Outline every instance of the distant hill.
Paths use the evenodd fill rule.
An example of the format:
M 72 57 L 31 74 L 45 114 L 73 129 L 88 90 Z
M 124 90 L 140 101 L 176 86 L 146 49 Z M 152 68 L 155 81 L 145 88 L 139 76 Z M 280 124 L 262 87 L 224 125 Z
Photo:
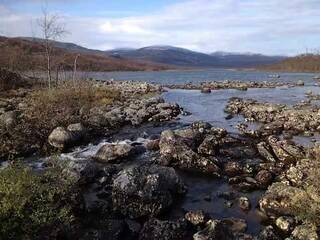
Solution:
M 138 49 L 118 49 L 107 51 L 106 53 L 111 56 L 128 59 L 140 60 L 157 63 L 173 65 L 177 66 L 190 67 L 216 67 L 222 68 L 239 67 L 252 67 L 269 64 L 277 63 L 286 58 L 282 56 L 267 56 L 259 54 L 255 54 L 247 53 L 243 54 L 239 53 L 215 52 L 211 54 L 207 54 L 193 51 L 186 49 L 169 46 L 151 46 Z
M 73 63 L 76 55 L 80 53 L 81 54 L 78 60 L 78 69 L 84 71 L 133 71 L 156 70 L 161 70 L 168 69 L 168 66 L 158 64 L 141 62 L 133 60 L 120 59 L 118 58 L 108 56 L 102 51 L 87 49 L 72 43 L 54 42 L 54 50 L 53 65 L 58 66 L 60 69 L 69 70 L 73 69 Z M 30 38 L 14 38 L 0 37 L 0 66 L 19 71 L 34 71 L 45 70 L 44 46 L 41 44 L 43 40 Z
M 260 54 L 252 53 L 241 53 L 219 52 L 215 52 L 210 55 L 218 58 L 221 65 L 225 67 L 253 67 L 278 63 L 282 61 L 288 57 L 282 56 L 269 56 Z
M 320 55 L 314 54 L 304 54 L 295 57 L 291 57 L 284 60 L 276 64 L 265 66 L 260 67 L 259 69 L 264 70 L 280 71 L 293 72 L 320 72 Z
M 146 61 L 163 64 L 167 64 L 171 65 L 187 67 L 218 67 L 218 58 L 211 56 L 207 54 L 196 52 L 186 49 L 169 46 L 150 46 L 142 48 L 138 49 L 121 50 L 115 50 L 107 51 L 107 54 L 114 57 L 130 59 Z

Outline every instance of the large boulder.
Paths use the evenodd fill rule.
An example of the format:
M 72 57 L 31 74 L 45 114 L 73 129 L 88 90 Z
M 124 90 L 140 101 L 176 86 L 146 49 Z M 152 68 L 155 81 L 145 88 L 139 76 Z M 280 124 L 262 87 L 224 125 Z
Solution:
M 276 182 L 278 183 L 273 183 L 268 189 L 263 197 L 260 199 L 259 204 L 261 210 L 266 214 L 271 217 L 276 217 L 285 215 L 289 215 L 293 213 L 292 204 L 292 199 L 293 199 L 297 196 L 304 196 L 305 192 L 301 189 L 294 187 L 291 186 L 281 182 Z
M 72 124 L 70 125 L 66 128 L 62 127 L 58 127 L 53 130 L 49 136 L 48 139 L 49 144 L 54 147 L 60 149 L 64 149 L 68 147 L 71 147 L 78 143 L 84 136 L 86 131 L 82 124 L 80 123 L 76 123 L 78 124 Z
M 175 166 L 184 169 L 194 171 L 198 171 L 215 175 L 219 175 L 221 169 L 215 164 L 217 163 L 213 159 L 204 157 L 200 155 L 192 149 L 187 139 L 178 135 L 174 132 L 170 130 L 162 132 L 159 145 L 161 157 L 160 162 L 162 165 Z
M 112 198 L 115 209 L 119 210 L 123 214 L 132 218 L 136 218 L 144 216 L 155 216 L 169 208 L 173 202 L 176 195 L 185 194 L 185 187 L 173 168 L 164 167 L 155 165 L 150 166 L 143 166 L 131 167 L 120 172 L 115 178 L 113 182 Z
M 129 157 L 133 155 L 134 151 L 134 147 L 127 143 L 108 143 L 101 147 L 98 151 L 94 157 L 94 159 L 100 162 L 107 163 L 114 163 Z

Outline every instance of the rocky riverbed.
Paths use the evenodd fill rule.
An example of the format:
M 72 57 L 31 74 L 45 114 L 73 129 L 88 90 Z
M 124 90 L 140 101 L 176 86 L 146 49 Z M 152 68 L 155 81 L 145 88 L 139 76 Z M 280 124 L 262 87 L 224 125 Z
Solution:
M 219 124 L 214 121 L 183 121 L 194 116 L 183 116 L 198 113 L 192 109 L 193 99 L 191 93 L 196 94 L 195 100 L 210 95 L 185 91 L 187 101 L 177 101 L 180 105 L 168 102 L 171 93 L 166 93 L 161 97 L 152 95 L 160 95 L 163 89 L 158 85 L 111 81 L 98 84 L 121 92 L 126 100 L 112 105 L 95 107 L 86 111 L 86 122 L 76 122 L 55 127 L 48 136 L 47 142 L 52 148 L 64 152 L 53 157 L 33 157 L 29 163 L 36 169 L 59 165 L 63 169 L 63 173 L 74 177 L 81 187 L 84 202 L 82 212 L 81 221 L 73 238 L 80 239 L 238 239 L 318 239 L 318 226 L 308 218 L 301 218 L 295 207 L 296 196 L 311 194 L 304 186 L 309 181 L 308 177 L 318 166 L 316 159 L 318 149 L 316 145 L 307 148 L 294 140 L 294 136 L 310 136 L 318 133 L 320 124 L 319 107 L 311 100 L 303 96 L 304 102 L 299 101 L 295 104 L 276 103 L 277 99 L 272 102 L 263 102 L 245 98 L 225 98 L 225 104 L 218 103 L 219 107 L 212 112 Z M 99 139 L 88 144 L 92 128 L 106 132 Z M 19 105 L 14 104 L 13 108 L 4 107 L 2 117 L 9 112 L 21 112 L 16 110 Z M 6 126 L 8 129 L 18 123 L 10 120 Z M 237 89 L 251 85 L 237 83 Z M 320 195 L 312 195 L 314 201 L 318 201 Z M 131 97 L 144 94 L 144 98 Z M 215 89 L 212 84 L 209 88 Z M 229 123 L 233 123 L 231 129 Z

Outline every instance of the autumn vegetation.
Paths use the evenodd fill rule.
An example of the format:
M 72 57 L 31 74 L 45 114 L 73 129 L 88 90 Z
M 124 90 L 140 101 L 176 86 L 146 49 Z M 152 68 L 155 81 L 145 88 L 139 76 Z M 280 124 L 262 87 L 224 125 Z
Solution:
M 298 56 L 285 59 L 279 63 L 272 65 L 260 67 L 261 70 L 282 71 L 293 72 L 320 72 L 320 55 L 318 54 L 303 54 Z

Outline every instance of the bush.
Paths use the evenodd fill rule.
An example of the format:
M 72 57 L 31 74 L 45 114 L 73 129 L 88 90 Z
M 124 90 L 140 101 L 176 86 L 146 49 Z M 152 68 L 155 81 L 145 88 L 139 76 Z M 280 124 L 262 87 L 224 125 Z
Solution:
M 0 171 L 0 233 L 1 239 L 31 239 L 38 238 L 41 231 L 53 233 L 61 229 L 68 229 L 75 220 L 74 209 L 78 202 L 78 194 L 71 179 L 62 179 L 59 169 L 53 169 L 41 174 L 33 172 L 30 168 L 23 167 L 22 165 L 14 165 Z
M 307 166 L 305 166 L 305 172 L 303 172 L 305 179 L 301 187 L 304 191 L 296 195 L 292 200 L 292 214 L 296 216 L 300 220 L 320 226 L 320 177 L 319 173 L 320 169 L 320 147 L 315 147 L 310 155 L 311 160 L 310 158 L 307 162 Z
M 96 87 L 91 82 L 77 82 L 77 86 L 73 86 L 71 82 L 62 84 L 55 88 L 49 89 L 48 88 L 35 90 L 26 97 L 25 101 L 28 105 L 21 116 L 19 123 L 14 127 L 10 129 L 0 129 L 0 157 L 7 157 L 11 155 L 14 157 L 21 155 L 20 153 L 27 154 L 36 150 L 43 149 L 46 145 L 48 136 L 53 129 L 59 126 L 66 126 L 73 123 L 82 122 L 85 124 L 86 120 L 84 109 L 89 109 L 94 106 L 108 105 L 121 98 L 118 91 L 108 89 L 104 87 Z
M 14 72 L 12 72 L 2 68 L 0 68 L 0 91 L 8 90 L 10 89 L 14 89 L 23 86 L 24 84 L 22 77 L 18 74 Z

